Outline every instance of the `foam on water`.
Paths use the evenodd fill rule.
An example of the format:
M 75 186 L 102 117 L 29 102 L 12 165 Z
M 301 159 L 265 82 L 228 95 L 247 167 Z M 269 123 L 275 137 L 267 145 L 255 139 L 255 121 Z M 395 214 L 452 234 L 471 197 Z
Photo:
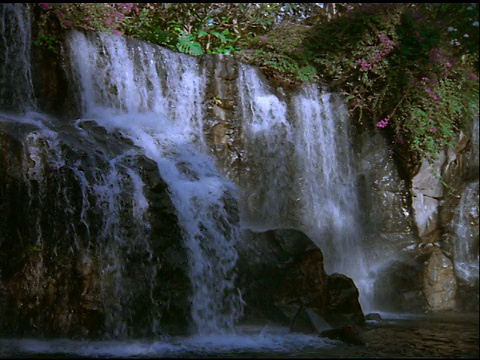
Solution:
M 288 334 L 288 329 L 272 328 L 265 331 L 258 327 L 252 334 L 209 335 L 199 335 L 186 338 L 182 337 L 173 338 L 163 341 L 154 340 L 110 341 L 79 341 L 59 339 L 46 341 L 31 339 L 0 339 L 0 356 L 32 356 L 60 354 L 64 356 L 101 357 L 119 357 L 123 358 L 136 357 L 184 357 L 225 356 L 272 355 L 278 356 L 291 354 L 312 353 L 321 354 L 322 350 L 336 347 L 342 344 L 337 341 L 330 340 L 311 335 L 293 334 Z

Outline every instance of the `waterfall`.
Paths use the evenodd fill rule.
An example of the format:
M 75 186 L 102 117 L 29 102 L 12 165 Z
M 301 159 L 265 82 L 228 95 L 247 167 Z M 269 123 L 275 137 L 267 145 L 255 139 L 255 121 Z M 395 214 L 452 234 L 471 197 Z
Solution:
M 453 220 L 453 227 L 455 234 L 453 248 L 453 257 L 456 276 L 470 285 L 478 283 L 479 275 L 479 247 L 478 238 L 479 240 L 478 226 L 473 226 L 474 223 L 472 219 L 478 219 L 479 215 L 479 207 L 478 203 L 479 193 L 479 180 L 469 183 L 462 195 L 459 206 L 456 210 Z
M 241 65 L 238 88 L 240 93 L 244 120 L 244 134 L 247 152 L 253 154 L 249 160 L 252 169 L 248 179 L 244 203 L 245 226 L 256 229 L 295 228 L 303 231 L 312 238 L 325 254 L 325 270 L 329 273 L 337 272 L 345 274 L 353 279 L 359 288 L 363 305 L 368 306 L 371 289 L 367 281 L 367 267 L 361 245 L 363 239 L 359 208 L 355 169 L 349 134 L 347 113 L 344 104 L 333 94 L 320 91 L 312 84 L 305 84 L 290 100 L 283 94 L 275 95 L 261 78 L 255 68 L 247 65 Z
M 355 168 L 346 108 L 341 100 L 331 93 L 321 92 L 313 85 L 305 85 L 299 94 L 293 97 L 293 105 L 296 119 L 298 119 L 296 139 L 296 160 L 300 193 L 301 224 L 305 232 L 318 241 L 321 248 L 328 252 L 325 262 L 325 271 L 343 273 L 352 278 L 361 289 L 361 295 L 367 295 L 363 286 L 367 271 L 361 244 L 363 239 L 358 198 Z
M 31 47 L 31 25 L 29 12 L 25 10 L 26 4 L 16 3 L 9 3 L 0 5 L 0 64 L 3 64 L 0 68 L 0 107 L 1 111 L 18 112 L 22 113 L 35 106 L 33 93 L 33 89 L 31 73 L 31 61 L 30 57 Z
M 246 226 L 262 230 L 293 227 L 296 223 L 295 219 L 296 202 L 295 191 L 293 155 L 295 145 L 293 135 L 293 128 L 288 119 L 287 104 L 272 93 L 268 91 L 267 85 L 259 77 L 255 68 L 241 64 L 238 82 L 243 118 L 244 146 L 249 157 L 247 160 L 250 170 L 244 183 L 245 198 L 244 219 Z
M 168 185 L 171 198 L 177 210 L 186 245 L 189 250 L 189 270 L 192 287 L 191 306 L 195 331 L 204 334 L 231 331 L 241 311 L 240 295 L 235 288 L 235 265 L 237 258 L 235 247 L 240 238 L 238 222 L 228 211 L 226 204 L 236 204 L 238 189 L 217 171 L 214 160 L 210 157 L 202 134 L 203 118 L 202 107 L 205 84 L 205 75 L 200 69 L 196 58 L 186 56 L 152 45 L 115 36 L 100 34 L 72 32 L 68 39 L 75 75 L 80 85 L 83 109 L 83 120 L 92 119 L 108 130 L 118 129 L 149 157 L 157 163 L 159 172 Z
M 145 157 L 152 161 L 161 178 L 167 183 L 169 195 L 177 214 L 187 254 L 188 273 L 191 289 L 189 296 L 193 333 L 210 334 L 232 331 L 242 312 L 242 298 L 235 286 L 237 254 L 236 246 L 241 239 L 241 226 L 254 229 L 297 228 L 309 235 L 324 252 L 326 272 L 341 272 L 353 278 L 363 294 L 364 271 L 354 169 L 345 110 L 337 97 L 307 84 L 291 96 L 271 89 L 252 66 L 239 64 L 238 90 L 241 110 L 246 162 L 250 168 L 237 186 L 220 173 L 204 138 L 207 76 L 197 58 L 176 53 L 148 43 L 102 33 L 69 31 L 64 45 L 69 63 L 64 64 L 76 92 L 81 115 L 79 119 L 60 119 L 29 111 L 35 107 L 30 65 L 30 22 L 22 4 L 1 5 L 2 66 L 0 110 L 24 115 L 0 114 L 0 122 L 15 125 L 23 143 L 23 172 L 30 197 L 27 211 L 28 234 L 34 242 L 32 246 L 57 252 L 57 246 L 72 257 L 70 266 L 80 273 L 81 298 L 89 312 L 102 308 L 104 333 L 119 338 L 132 335 L 132 323 L 139 322 L 147 328 L 140 335 L 162 333 L 162 309 L 156 290 L 165 279 L 160 278 L 162 263 L 157 257 L 158 246 L 153 234 L 141 161 Z M 39 259 L 32 281 L 39 285 L 41 277 L 48 278 L 49 259 Z M 53 212 L 42 211 L 49 206 Z

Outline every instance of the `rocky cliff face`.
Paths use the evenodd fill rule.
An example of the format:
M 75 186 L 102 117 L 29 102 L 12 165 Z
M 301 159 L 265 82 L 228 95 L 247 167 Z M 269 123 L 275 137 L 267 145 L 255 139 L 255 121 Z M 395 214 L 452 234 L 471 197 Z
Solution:
M 472 119 L 472 128 L 461 134 L 455 147 L 446 149 L 432 165 L 426 162 L 418 163 L 413 172 L 403 171 L 408 168 L 395 157 L 392 146 L 380 131 L 375 133 L 359 132 L 353 142 L 358 150 L 359 161 L 357 166 L 362 224 L 365 230 L 362 240 L 370 267 L 370 275 L 373 283 L 374 303 L 380 308 L 387 310 L 417 311 L 454 309 L 473 310 L 478 304 L 478 272 L 475 267 L 478 262 L 478 207 L 473 200 L 466 208 L 460 201 L 467 191 L 473 199 L 478 199 L 478 119 Z M 211 128 L 212 148 L 229 176 L 241 185 L 248 181 L 246 175 L 255 162 L 254 150 L 248 151 L 242 141 L 242 120 L 238 114 L 238 104 L 233 81 L 237 77 L 238 65 L 231 59 L 211 59 L 216 67 L 216 86 L 211 88 L 210 98 L 223 100 L 211 107 L 212 117 L 219 119 L 217 125 Z M 461 268 L 468 268 L 468 281 L 462 273 Z M 458 216 L 463 216 L 464 221 L 458 226 Z M 281 89 L 275 83 L 271 83 L 272 89 Z
M 158 175 L 155 164 L 140 154 L 134 152 L 113 164 L 105 154 L 121 156 L 132 145 L 118 134 L 108 134 L 101 128 L 92 124 L 83 124 L 90 138 L 71 127 L 68 136 L 57 143 L 34 125 L 3 121 L 0 125 L 0 189 L 2 228 L 0 236 L 0 267 L 1 283 L 0 330 L 7 335 L 80 336 L 97 337 L 105 334 L 146 336 L 150 332 L 154 321 L 161 321 L 162 327 L 153 331 L 185 332 L 188 324 L 189 307 L 186 301 L 190 292 L 190 284 L 186 273 L 185 250 L 181 237 L 176 212 L 170 200 L 165 183 Z M 142 181 L 150 205 L 142 215 L 135 212 L 139 210 L 134 181 Z M 141 171 L 137 180 L 130 170 L 132 164 Z M 119 171 L 122 178 L 109 180 L 108 175 Z M 146 220 L 151 226 L 142 226 Z
M 368 244 L 372 258 L 378 265 L 379 280 L 375 282 L 378 305 L 390 309 L 400 308 L 408 311 L 419 309 L 436 311 L 457 309 L 474 310 L 478 307 L 478 171 L 478 119 L 472 119 L 471 128 L 468 134 L 460 133 L 456 147 L 445 149 L 432 164 L 422 161 L 411 173 L 405 172 L 401 177 L 398 167 L 407 168 L 395 161 L 390 145 L 380 134 L 364 134 L 360 140 L 361 176 L 363 187 L 363 203 L 366 214 Z M 465 206 L 465 198 L 467 191 L 472 202 Z

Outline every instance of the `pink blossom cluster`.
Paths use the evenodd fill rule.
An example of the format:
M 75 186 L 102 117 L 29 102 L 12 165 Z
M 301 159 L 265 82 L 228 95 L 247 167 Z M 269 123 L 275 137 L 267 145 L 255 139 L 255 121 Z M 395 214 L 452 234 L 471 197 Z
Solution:
M 365 60 L 361 61 L 359 61 L 360 64 L 362 69 L 370 69 L 372 68 L 372 64 Z
M 48 12 L 53 11 L 62 24 L 63 28 L 70 28 L 74 26 L 86 29 L 92 29 L 90 22 L 95 19 L 97 20 L 101 20 L 101 25 L 107 30 L 111 30 L 114 35 L 121 35 L 121 33 L 118 29 L 122 24 L 126 17 L 134 11 L 138 13 L 141 10 L 133 3 L 96 4 L 92 3 L 88 3 L 82 4 L 81 8 L 71 8 L 71 4 L 63 3 L 53 4 L 55 3 L 38 3 L 39 7 Z
M 380 128 L 384 128 L 388 125 L 389 119 L 388 115 L 387 117 L 383 119 L 376 124 L 376 127 Z
M 431 95 L 435 101 L 442 101 L 441 97 L 429 86 L 427 87 L 426 87 L 425 91 Z M 425 85 L 429 82 L 434 82 L 432 79 L 432 81 L 427 78 L 428 77 L 423 77 L 422 80 L 422 84 Z
M 377 35 L 380 40 L 380 41 L 385 48 L 385 49 L 389 51 L 393 50 L 394 44 L 393 46 L 393 41 L 384 34 L 382 33 L 381 33 Z
M 382 61 L 388 54 L 390 54 L 394 47 L 393 41 L 389 37 L 382 33 L 377 35 L 380 41 L 381 45 L 380 44 L 381 50 L 374 53 L 376 55 L 372 58 L 368 60 L 370 61 L 364 60 L 358 60 L 357 63 L 359 63 L 363 71 L 371 69 L 375 63 Z

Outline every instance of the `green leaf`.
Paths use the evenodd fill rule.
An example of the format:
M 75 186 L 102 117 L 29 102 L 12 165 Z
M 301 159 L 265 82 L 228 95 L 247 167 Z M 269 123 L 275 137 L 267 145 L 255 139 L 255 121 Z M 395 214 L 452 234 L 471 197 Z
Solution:
M 181 52 L 187 54 L 196 56 L 204 54 L 201 44 L 199 42 L 195 41 L 194 37 L 191 33 L 187 35 L 180 35 L 178 38 L 177 49 Z
M 211 33 L 222 41 L 222 43 L 224 43 L 228 41 L 224 34 L 220 33 L 216 31 L 212 31 Z

